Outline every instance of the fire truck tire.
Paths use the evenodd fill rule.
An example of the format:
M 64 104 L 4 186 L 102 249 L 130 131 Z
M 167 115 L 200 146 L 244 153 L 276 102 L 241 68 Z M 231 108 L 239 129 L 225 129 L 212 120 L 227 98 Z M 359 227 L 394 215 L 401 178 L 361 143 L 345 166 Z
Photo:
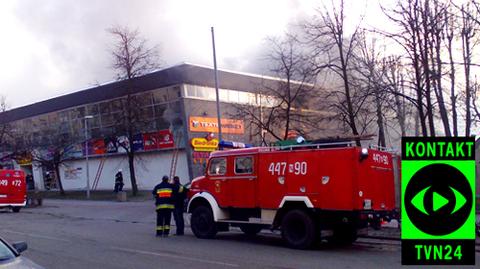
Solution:
M 241 224 L 240 227 L 241 231 L 245 233 L 246 235 L 253 236 L 259 233 L 263 228 L 261 225 L 249 224 Z
M 191 220 L 191 227 L 192 231 L 196 237 L 204 239 L 210 239 L 216 236 L 217 230 L 217 225 L 214 220 L 212 211 L 209 207 L 201 205 L 195 208 L 192 213 Z
M 315 241 L 316 237 L 316 232 L 315 223 L 311 216 L 307 212 L 298 209 L 294 209 L 287 212 L 284 216 L 281 223 L 281 231 L 283 240 L 291 247 L 297 249 L 305 249 L 310 248 Z
M 12 207 L 12 211 L 16 213 L 20 212 L 21 207 Z

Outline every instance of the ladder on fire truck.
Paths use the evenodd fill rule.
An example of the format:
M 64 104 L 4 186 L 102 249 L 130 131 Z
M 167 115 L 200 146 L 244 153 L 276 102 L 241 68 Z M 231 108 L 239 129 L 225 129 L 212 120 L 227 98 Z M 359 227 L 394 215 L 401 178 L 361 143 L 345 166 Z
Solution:
M 182 134 L 183 134 L 182 130 L 176 130 L 174 133 L 174 139 L 173 137 L 174 143 L 174 149 L 172 155 L 171 165 L 170 170 L 170 177 L 171 181 L 176 174 L 176 170 L 179 152 L 180 151 L 179 146 L 179 144 L 182 138 Z

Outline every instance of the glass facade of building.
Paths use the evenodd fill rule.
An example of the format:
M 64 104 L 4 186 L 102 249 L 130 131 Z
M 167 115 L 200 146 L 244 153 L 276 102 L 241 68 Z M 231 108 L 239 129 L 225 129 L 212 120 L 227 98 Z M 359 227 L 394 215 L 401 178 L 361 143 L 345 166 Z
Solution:
M 123 117 L 122 115 L 125 111 L 122 106 L 126 103 L 126 97 L 122 97 L 105 101 L 83 105 L 32 117 L 12 122 L 11 126 L 15 135 L 16 141 L 13 143 L 21 148 L 21 145 L 40 147 L 55 144 L 60 137 L 74 144 L 85 140 L 85 116 L 92 116 L 87 122 L 88 131 L 89 138 L 103 138 L 115 135 L 119 135 L 124 127 L 119 119 Z M 172 86 L 132 95 L 132 98 L 135 102 L 136 113 L 138 117 L 136 121 L 138 125 L 135 129 L 142 132 L 151 132 L 164 129 L 181 130 L 183 126 L 180 101 L 181 95 L 181 86 Z

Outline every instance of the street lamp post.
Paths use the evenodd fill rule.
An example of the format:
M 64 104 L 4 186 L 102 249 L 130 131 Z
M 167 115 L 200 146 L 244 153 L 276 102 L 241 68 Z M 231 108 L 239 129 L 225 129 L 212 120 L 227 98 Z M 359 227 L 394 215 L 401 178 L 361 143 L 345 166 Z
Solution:
M 88 142 L 88 119 L 92 119 L 94 117 L 90 115 L 88 115 L 84 117 L 85 138 L 85 146 L 86 166 L 86 184 L 87 184 L 86 188 L 87 190 L 86 191 L 87 199 L 90 199 L 90 188 L 89 169 L 89 161 Z
M 221 118 L 220 103 L 219 96 L 218 75 L 217 65 L 216 58 L 215 39 L 214 36 L 214 27 L 211 27 L 212 43 L 213 51 L 214 71 L 215 84 L 216 96 L 217 119 L 218 125 L 218 139 L 220 143 L 222 140 L 222 135 Z

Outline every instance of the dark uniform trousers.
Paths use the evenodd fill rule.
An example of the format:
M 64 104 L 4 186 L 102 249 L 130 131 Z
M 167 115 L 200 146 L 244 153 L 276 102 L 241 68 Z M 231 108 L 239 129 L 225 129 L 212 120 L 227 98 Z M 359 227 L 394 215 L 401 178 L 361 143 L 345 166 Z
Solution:
M 186 198 L 186 193 L 187 189 L 182 185 L 180 184 L 176 184 L 178 185 L 174 185 L 176 194 L 174 207 L 173 214 L 176 226 L 176 234 L 179 235 L 183 235 L 184 233 L 184 220 L 183 216 L 184 208 L 184 201 Z
M 156 235 L 160 236 L 163 235 L 169 235 L 171 218 L 173 205 L 163 204 L 165 205 L 161 205 L 157 206 L 157 211 L 156 209 L 157 214 L 157 218 Z M 161 206 L 166 206 L 162 208 L 158 208 Z
M 179 208 L 178 206 L 175 206 L 173 213 L 176 226 L 176 234 L 179 235 L 183 235 L 184 233 L 184 224 L 183 211 L 183 207 Z

